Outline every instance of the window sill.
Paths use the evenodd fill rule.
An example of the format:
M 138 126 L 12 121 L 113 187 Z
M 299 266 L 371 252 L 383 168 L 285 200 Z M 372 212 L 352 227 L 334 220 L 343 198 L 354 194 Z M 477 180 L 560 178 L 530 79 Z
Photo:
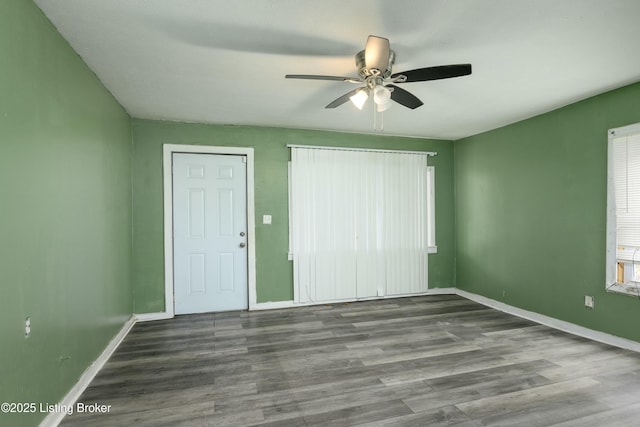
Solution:
M 617 284 L 607 285 L 606 291 L 608 292 L 626 295 L 638 298 L 640 295 L 640 286 L 636 285 L 626 284 L 621 284 L 615 283 Z

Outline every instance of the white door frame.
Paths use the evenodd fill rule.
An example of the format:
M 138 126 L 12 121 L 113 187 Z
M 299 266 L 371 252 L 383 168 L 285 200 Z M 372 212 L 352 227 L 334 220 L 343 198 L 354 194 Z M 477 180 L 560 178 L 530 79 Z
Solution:
M 165 312 L 168 317 L 174 317 L 174 288 L 173 243 L 173 196 L 172 173 L 172 153 L 219 154 L 244 155 L 247 160 L 247 178 L 246 182 L 247 188 L 247 244 L 248 254 L 247 260 L 248 306 L 250 310 L 257 305 L 255 271 L 255 221 L 254 198 L 254 153 L 253 148 L 188 145 L 170 144 L 163 144 L 163 178 L 164 214 L 164 255 L 165 277 Z

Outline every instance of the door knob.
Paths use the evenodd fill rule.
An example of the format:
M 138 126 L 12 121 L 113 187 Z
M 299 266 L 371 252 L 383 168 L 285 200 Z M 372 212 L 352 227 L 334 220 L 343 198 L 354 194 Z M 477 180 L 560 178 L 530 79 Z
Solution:
M 239 245 L 240 248 L 243 248 L 247 245 L 243 242 L 241 242 Z
M 243 237 L 245 236 L 245 232 L 240 232 L 240 236 Z

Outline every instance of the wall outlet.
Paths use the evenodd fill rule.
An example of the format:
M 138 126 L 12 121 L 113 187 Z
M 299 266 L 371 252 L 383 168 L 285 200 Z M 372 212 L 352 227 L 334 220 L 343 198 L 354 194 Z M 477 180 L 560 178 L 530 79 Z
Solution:
M 585 295 L 584 302 L 585 306 L 589 308 L 594 308 L 594 297 L 592 296 Z
M 27 338 L 30 336 L 31 332 L 31 322 L 30 317 L 27 317 L 25 321 L 25 337 Z
M 263 224 L 267 224 L 268 225 L 272 224 L 272 216 L 270 215 L 263 215 Z

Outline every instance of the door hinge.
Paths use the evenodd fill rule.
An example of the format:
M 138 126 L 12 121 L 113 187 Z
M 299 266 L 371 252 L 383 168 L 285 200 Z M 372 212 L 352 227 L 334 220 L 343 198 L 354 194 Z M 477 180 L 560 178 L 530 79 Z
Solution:
M 247 158 L 246 156 L 242 156 L 242 161 L 243 163 L 247 163 Z

